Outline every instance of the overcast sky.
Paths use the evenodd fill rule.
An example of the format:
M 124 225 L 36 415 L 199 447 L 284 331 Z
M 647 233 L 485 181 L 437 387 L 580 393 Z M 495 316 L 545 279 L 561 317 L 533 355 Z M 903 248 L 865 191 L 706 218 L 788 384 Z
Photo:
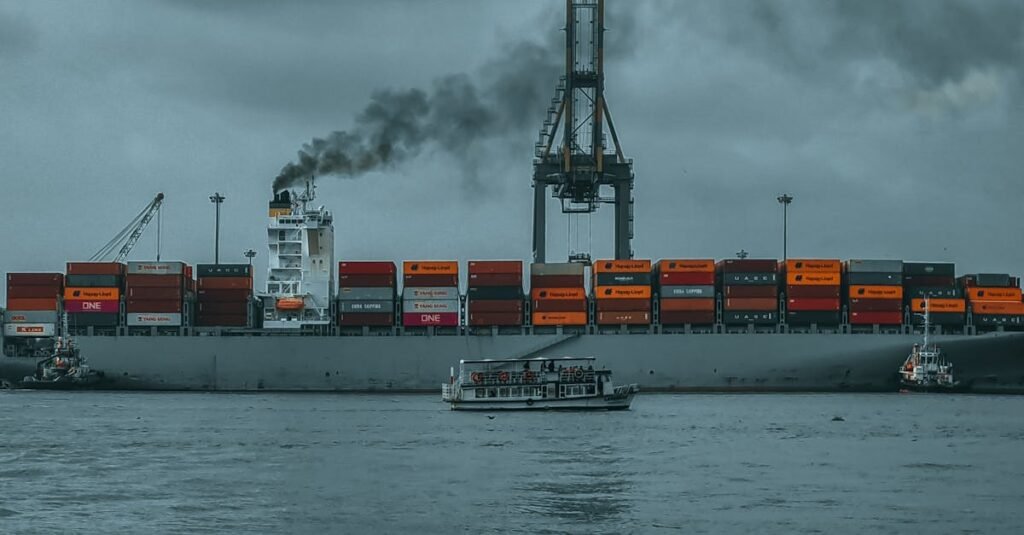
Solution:
M 165 192 L 162 257 L 197 263 L 212 261 L 214 209 L 207 197 L 216 191 L 226 195 L 221 234 L 222 261 L 244 261 L 241 252 L 253 247 L 262 282 L 266 257 L 266 211 L 274 179 L 311 139 L 373 126 L 373 105 L 418 95 L 429 110 L 399 159 L 354 177 L 322 177 L 317 200 L 335 212 L 337 259 L 447 259 L 530 258 L 532 147 L 558 80 L 563 1 L 119 1 L 64 2 L 0 0 L 0 196 L 0 271 L 59 270 L 67 260 L 87 260 L 159 192 Z M 795 196 L 789 215 L 789 257 L 887 258 L 956 261 L 960 272 L 1024 272 L 1024 75 L 1024 4 L 1019 1 L 721 1 L 609 1 L 606 94 L 625 153 L 636 162 L 636 257 L 730 257 L 742 247 L 754 257 L 782 257 L 782 210 L 774 198 L 785 191 Z M 605 258 L 612 252 L 610 207 L 597 214 L 575 247 Z M 548 261 L 564 260 L 567 251 L 565 222 L 551 203 Z M 155 226 L 151 226 L 131 256 L 138 261 L 155 257 Z

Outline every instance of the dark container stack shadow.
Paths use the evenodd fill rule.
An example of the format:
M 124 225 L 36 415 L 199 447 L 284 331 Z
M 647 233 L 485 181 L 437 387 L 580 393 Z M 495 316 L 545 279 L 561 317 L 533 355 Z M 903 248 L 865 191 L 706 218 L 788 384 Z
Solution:
M 523 322 L 523 261 L 496 261 L 470 261 L 468 265 L 468 325 L 472 327 L 511 326 L 521 326 Z
M 251 264 L 200 264 L 196 266 L 197 280 L 197 301 L 196 326 L 213 326 L 248 327 L 253 326 L 251 314 L 253 307 L 253 273 Z
M 778 268 L 777 259 L 729 259 L 718 262 L 716 269 L 723 295 L 723 315 L 722 322 L 727 325 L 759 325 L 774 324 L 779 321 Z
M 338 327 L 389 327 L 395 324 L 397 289 L 397 268 L 395 262 L 381 261 L 364 261 L 360 262 L 339 262 L 339 288 L 337 314 Z

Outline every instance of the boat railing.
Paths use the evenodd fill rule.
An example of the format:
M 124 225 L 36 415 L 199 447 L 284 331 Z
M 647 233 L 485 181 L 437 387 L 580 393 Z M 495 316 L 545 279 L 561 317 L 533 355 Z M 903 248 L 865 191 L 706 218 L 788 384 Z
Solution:
M 590 384 L 595 383 L 597 374 L 595 370 L 579 367 L 561 368 L 556 372 L 528 370 L 480 370 L 463 373 L 460 377 L 460 383 L 469 386 L 496 386 L 519 385 L 532 385 L 544 383 L 550 374 L 557 374 L 558 381 L 562 383 L 575 383 Z

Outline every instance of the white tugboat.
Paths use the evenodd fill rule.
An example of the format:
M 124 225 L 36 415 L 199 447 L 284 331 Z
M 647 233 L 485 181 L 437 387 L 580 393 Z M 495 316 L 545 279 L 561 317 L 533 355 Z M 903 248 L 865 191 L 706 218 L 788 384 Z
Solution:
M 952 372 L 953 365 L 942 354 L 940 348 L 934 344 L 930 344 L 928 339 L 930 328 L 928 298 L 924 302 L 924 337 L 923 344 L 914 344 L 910 353 L 900 370 L 900 382 L 901 390 L 932 392 L 954 390 L 959 384 L 954 378 Z
M 604 369 L 595 369 L 595 357 L 574 358 L 557 358 L 461 360 L 457 377 L 453 371 L 448 383 L 442 385 L 442 400 L 450 403 L 453 410 L 627 410 L 639 388 L 636 384 L 615 386 L 612 380 L 612 371 Z
M 55 341 L 52 355 L 38 363 L 35 375 L 26 376 L 18 385 L 20 388 L 46 390 L 65 390 L 95 388 L 101 386 L 105 378 L 103 372 L 91 369 L 86 360 L 81 354 L 77 346 L 71 338 L 65 339 L 58 337 Z

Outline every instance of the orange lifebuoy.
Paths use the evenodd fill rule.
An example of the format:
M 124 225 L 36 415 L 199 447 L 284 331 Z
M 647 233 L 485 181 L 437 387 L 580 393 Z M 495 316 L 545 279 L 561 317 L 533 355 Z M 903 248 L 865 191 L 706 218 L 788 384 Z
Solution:
M 509 381 L 509 374 L 507 371 L 504 371 L 500 372 L 498 377 L 500 381 L 504 383 Z
M 573 370 L 573 375 L 575 379 L 580 380 L 584 377 L 584 372 L 582 368 L 583 367 L 578 367 Z
M 482 382 L 482 375 L 478 372 L 472 372 L 471 375 L 471 379 L 473 382 L 478 384 Z

